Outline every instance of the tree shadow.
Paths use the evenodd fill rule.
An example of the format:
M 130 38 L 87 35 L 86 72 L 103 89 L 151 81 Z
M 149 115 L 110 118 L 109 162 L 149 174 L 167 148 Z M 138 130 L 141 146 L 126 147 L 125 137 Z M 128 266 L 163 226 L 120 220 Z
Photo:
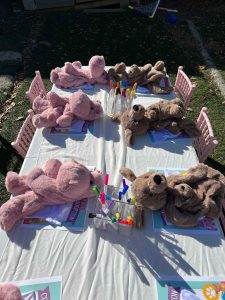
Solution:
M 0 136 L 0 158 L 1 156 L 0 165 L 0 173 L 1 173 L 5 176 L 9 170 L 9 167 L 11 167 L 13 163 L 13 169 L 17 169 L 16 170 L 20 167 L 23 160 L 22 158 L 11 145 L 3 136 Z
M 209 156 L 205 162 L 206 164 L 215 169 L 219 171 L 224 175 L 225 175 L 225 166 L 217 161 L 210 157 Z

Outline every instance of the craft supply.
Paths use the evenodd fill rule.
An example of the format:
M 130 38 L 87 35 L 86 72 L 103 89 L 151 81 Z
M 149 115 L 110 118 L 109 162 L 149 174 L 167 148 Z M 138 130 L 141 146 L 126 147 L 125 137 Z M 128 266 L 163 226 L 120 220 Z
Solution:
M 136 203 L 136 198 L 135 197 L 131 197 L 131 202 L 134 206 Z
M 105 174 L 104 179 L 104 191 L 105 195 L 107 195 L 107 191 L 108 185 L 109 175 L 107 174 Z
M 100 195 L 101 204 L 104 205 L 105 205 L 106 201 L 105 197 L 105 193 L 103 192 L 101 192 Z
M 102 207 L 102 210 L 106 216 L 107 214 L 108 216 L 109 210 L 104 204 Z
M 134 223 L 133 218 L 130 216 L 128 216 L 127 219 L 128 225 L 133 225 Z
M 130 95 L 131 91 L 129 87 L 127 90 L 126 88 L 126 96 L 129 100 L 130 99 Z
M 115 95 L 121 94 L 121 92 L 120 87 L 116 87 L 115 91 Z
M 109 175 L 110 174 L 105 174 L 104 179 L 104 185 L 108 185 Z
M 112 223 L 116 223 L 117 221 L 118 220 L 114 217 L 111 218 Z
M 92 190 L 98 197 L 100 193 L 100 192 L 97 186 L 98 185 L 93 185 Z
M 118 211 L 115 215 L 116 220 L 119 220 L 120 218 L 120 213 Z

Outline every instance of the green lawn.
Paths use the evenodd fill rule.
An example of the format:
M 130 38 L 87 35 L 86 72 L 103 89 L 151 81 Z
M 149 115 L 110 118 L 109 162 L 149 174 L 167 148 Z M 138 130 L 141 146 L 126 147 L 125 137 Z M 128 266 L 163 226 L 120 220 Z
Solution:
M 225 120 L 225 110 L 221 108 L 222 99 L 207 75 L 207 70 L 201 70 L 204 63 L 196 48 L 185 21 L 183 20 L 173 26 L 166 23 L 163 14 L 159 14 L 152 20 L 137 15 L 132 11 L 127 11 L 123 13 L 103 14 L 86 14 L 68 10 L 31 13 L 24 13 L 23 23 L 20 25 L 21 14 L 1 20 L 4 25 L 2 35 L 3 40 L 2 49 L 9 49 L 22 51 L 25 56 L 23 67 L 24 80 L 18 85 L 16 97 L 12 101 L 16 103 L 0 124 L 1 136 L 1 158 L 5 158 L 0 162 L 0 200 L 5 201 L 9 196 L 4 189 L 4 177 L 7 171 L 13 169 L 18 171 L 21 165 L 21 160 L 10 149 L 10 144 L 16 136 L 23 120 L 16 120 L 25 114 L 29 107 L 29 103 L 25 96 L 25 92 L 28 88 L 36 69 L 40 69 L 46 85 L 50 90 L 49 74 L 52 68 L 63 65 L 65 61 L 81 60 L 84 65 L 88 63 L 88 59 L 95 54 L 100 54 L 104 56 L 108 65 L 113 65 L 118 62 L 123 61 L 128 65 L 135 63 L 141 65 L 149 62 L 153 63 L 160 59 L 166 62 L 168 72 L 174 80 L 179 65 L 183 65 L 187 74 L 192 77 L 198 86 L 193 98 L 190 115 L 195 118 L 202 106 L 207 106 L 219 144 L 212 157 L 222 170 L 225 165 L 225 141 L 223 124 Z M 13 35 L 13 40 L 6 40 L 9 35 Z M 13 22 L 13 27 L 6 30 Z

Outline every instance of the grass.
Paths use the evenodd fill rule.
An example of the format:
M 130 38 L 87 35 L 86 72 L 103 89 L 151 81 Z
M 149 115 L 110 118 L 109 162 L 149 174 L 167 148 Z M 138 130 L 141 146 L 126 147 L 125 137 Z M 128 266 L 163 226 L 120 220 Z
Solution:
M 0 125 L 1 147 L 1 157 L 5 157 L 0 164 L 0 200 L 5 201 L 9 196 L 4 189 L 4 178 L 7 171 L 12 169 L 19 171 L 22 160 L 10 149 L 10 144 L 15 138 L 22 123 L 21 117 L 25 116 L 30 104 L 25 97 L 25 92 L 29 86 L 35 70 L 39 69 L 44 77 L 46 86 L 50 89 L 49 74 L 52 68 L 63 65 L 65 61 L 72 61 L 78 59 L 85 65 L 93 54 L 103 54 L 108 65 L 113 65 L 118 62 L 123 61 L 128 65 L 135 63 L 140 65 L 162 59 L 167 63 L 167 70 L 174 80 L 179 65 L 183 65 L 188 75 L 193 77 L 198 86 L 192 101 L 190 116 L 195 118 L 202 106 L 208 106 L 215 133 L 219 141 L 219 145 L 212 157 L 224 170 L 225 161 L 225 138 L 223 134 L 223 123 L 225 119 L 225 111 L 220 108 L 223 100 L 208 77 L 207 70 L 202 70 L 203 62 L 194 42 L 190 37 L 190 33 L 186 24 L 183 20 L 173 26 L 166 23 L 163 14 L 158 15 L 152 20 L 137 15 L 130 10 L 123 13 L 101 14 L 86 14 L 69 10 L 60 11 L 51 11 L 19 14 L 10 16 L 0 21 L 3 25 L 2 38 L 4 42 L 1 49 L 21 51 L 24 57 L 22 72 L 24 78 L 16 88 L 15 97 L 10 100 L 16 104 L 11 109 Z M 13 40 L 8 39 L 13 35 Z M 3 99 L 2 103 L 7 99 Z

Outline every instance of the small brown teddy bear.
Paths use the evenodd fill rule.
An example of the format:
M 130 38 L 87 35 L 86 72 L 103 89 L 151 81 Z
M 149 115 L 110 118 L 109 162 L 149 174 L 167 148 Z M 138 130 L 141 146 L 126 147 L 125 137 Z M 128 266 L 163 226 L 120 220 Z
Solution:
M 128 79 L 130 84 L 132 85 L 135 83 L 136 83 L 141 86 L 142 85 L 146 85 L 148 82 L 147 78 L 147 74 L 151 71 L 152 67 L 152 65 L 151 64 L 147 64 L 142 67 L 139 67 L 135 64 L 131 66 L 128 72 Z
M 135 135 L 141 135 L 146 134 L 149 128 L 149 122 L 146 116 L 145 115 L 145 108 L 141 105 L 134 105 L 132 108 L 128 109 L 124 112 L 121 114 L 116 114 L 111 117 L 113 121 L 115 121 L 120 122 L 122 127 L 124 131 L 126 144 L 129 146 L 133 144 L 133 139 Z
M 136 208 L 135 221 L 137 227 L 141 227 L 143 219 L 143 212 L 145 209 L 156 210 L 161 209 L 165 205 L 167 196 L 167 191 L 166 193 L 167 186 L 167 182 L 165 176 L 161 174 L 148 172 L 137 177 L 133 172 L 133 171 L 127 168 L 121 168 L 120 171 L 121 175 L 133 183 L 132 184 L 131 191 L 136 200 Z
M 168 188 L 169 194 L 168 201 L 165 208 L 166 216 L 173 224 L 185 227 L 196 226 L 200 217 L 206 216 L 213 219 L 219 217 L 222 209 L 222 201 L 224 201 L 225 191 L 225 178 L 220 172 L 204 164 L 199 164 L 195 167 L 191 168 L 183 175 L 171 175 L 167 178 L 169 189 Z
M 121 62 L 122 63 L 118 63 L 114 66 L 116 67 L 113 67 L 108 70 L 108 74 L 109 78 L 115 82 L 120 82 L 122 80 L 128 80 L 128 75 L 126 71 L 126 67 L 125 63 Z
M 146 115 L 149 119 L 150 122 L 158 122 L 165 121 L 169 119 L 180 119 L 184 117 L 185 111 L 184 103 L 178 98 L 175 99 L 170 101 L 164 101 L 162 100 L 147 107 L 146 111 Z
M 166 129 L 175 134 L 182 132 L 186 134 L 191 137 L 198 137 L 201 133 L 197 126 L 195 122 L 191 120 L 184 117 L 186 111 L 184 105 L 183 101 L 178 98 L 170 101 L 164 101 L 162 100 L 149 106 L 146 110 L 146 115 L 148 118 L 150 123 L 149 125 L 150 129 L 157 130 Z

